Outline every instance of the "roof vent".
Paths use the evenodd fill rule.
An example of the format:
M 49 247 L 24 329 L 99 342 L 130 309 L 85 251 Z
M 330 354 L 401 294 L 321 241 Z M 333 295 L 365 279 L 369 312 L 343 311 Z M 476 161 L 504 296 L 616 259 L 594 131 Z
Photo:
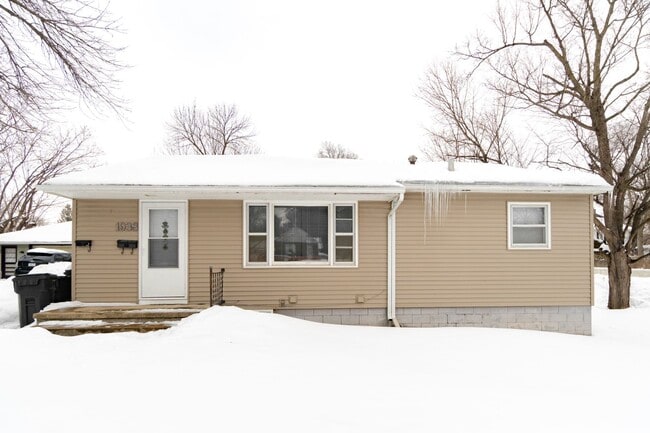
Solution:
M 454 158 L 450 158 L 447 160 L 448 166 L 448 171 L 455 171 L 455 162 Z
M 418 158 L 416 157 L 418 156 L 412 155 L 410 156 L 409 156 L 408 160 L 411 165 L 414 165 L 416 162 Z

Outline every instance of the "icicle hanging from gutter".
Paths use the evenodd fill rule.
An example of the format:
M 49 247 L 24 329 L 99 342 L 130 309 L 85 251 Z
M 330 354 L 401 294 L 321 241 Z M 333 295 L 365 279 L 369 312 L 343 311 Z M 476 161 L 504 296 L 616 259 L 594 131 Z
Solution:
M 440 226 L 448 214 L 450 210 L 451 203 L 458 198 L 462 196 L 464 201 L 464 209 L 467 213 L 467 193 L 459 191 L 451 191 L 443 189 L 437 184 L 423 184 L 423 204 L 424 208 L 423 225 L 423 234 L 425 244 L 427 237 L 427 230 L 434 222 L 436 226 Z

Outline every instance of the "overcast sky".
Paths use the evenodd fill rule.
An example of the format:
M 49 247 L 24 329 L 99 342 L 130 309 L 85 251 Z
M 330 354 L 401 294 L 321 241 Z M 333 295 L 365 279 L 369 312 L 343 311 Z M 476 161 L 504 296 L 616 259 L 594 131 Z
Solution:
M 127 45 L 123 60 L 132 66 L 122 74 L 122 95 L 130 101 L 126 124 L 112 117 L 87 119 L 96 141 L 104 151 L 106 161 L 140 158 L 158 152 L 165 135 L 165 124 L 175 107 L 196 101 L 199 106 L 231 102 L 252 119 L 257 135 L 255 141 L 266 155 L 314 156 L 321 142 L 326 140 L 341 144 L 366 159 L 405 159 L 426 143 L 424 127 L 432 121 L 425 105 L 414 96 L 428 64 L 447 57 L 456 44 L 461 43 L 479 27 L 487 27 L 496 2 L 491 0 L 423 1 L 257 1 L 249 0 L 223 1 L 113 0 L 110 9 L 114 16 L 121 19 Z

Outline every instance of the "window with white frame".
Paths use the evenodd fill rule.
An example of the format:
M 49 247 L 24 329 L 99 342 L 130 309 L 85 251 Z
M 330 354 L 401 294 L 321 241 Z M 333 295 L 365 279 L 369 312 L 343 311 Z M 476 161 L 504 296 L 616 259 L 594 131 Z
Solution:
M 245 263 L 249 266 L 354 266 L 356 262 L 356 206 L 352 204 L 325 203 L 317 204 L 252 203 L 245 203 Z
M 510 202 L 508 205 L 508 228 L 509 248 L 518 249 L 550 249 L 551 245 L 550 222 L 550 203 L 516 203 Z
M 247 207 L 247 250 L 246 248 L 247 260 L 250 263 L 267 263 L 267 246 L 268 242 L 267 205 L 251 205 Z
M 329 206 L 273 206 L 274 225 L 273 238 L 273 262 L 296 262 L 329 263 L 329 241 L 328 228 Z
M 354 206 L 348 205 L 335 205 L 335 263 L 354 263 L 354 246 L 355 242 L 354 223 Z

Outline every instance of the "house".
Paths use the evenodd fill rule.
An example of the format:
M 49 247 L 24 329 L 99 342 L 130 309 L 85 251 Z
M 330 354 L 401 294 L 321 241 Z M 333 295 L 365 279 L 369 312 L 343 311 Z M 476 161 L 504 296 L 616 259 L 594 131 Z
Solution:
M 181 303 L 204 304 L 209 303 L 209 266 L 225 268 L 223 297 L 226 304 L 275 312 L 316 321 L 346 324 L 421 326 L 491 326 L 549 330 L 589 335 L 593 300 L 592 195 L 611 190 L 601 178 L 584 173 L 526 169 L 476 163 L 442 163 L 392 164 L 358 160 L 297 159 L 256 156 L 168 156 L 111 165 L 53 179 L 38 187 L 41 191 L 73 199 L 73 237 L 76 245 L 73 262 L 73 299 L 85 302 L 110 302 L 150 304 Z
M 43 247 L 54 247 L 61 250 L 71 251 L 72 227 L 72 222 L 64 222 L 62 223 L 40 226 L 28 229 L 0 234 L 0 244 L 1 256 L 0 260 L 1 278 L 7 278 L 13 276 L 18 259 L 28 250 L 32 248 Z

